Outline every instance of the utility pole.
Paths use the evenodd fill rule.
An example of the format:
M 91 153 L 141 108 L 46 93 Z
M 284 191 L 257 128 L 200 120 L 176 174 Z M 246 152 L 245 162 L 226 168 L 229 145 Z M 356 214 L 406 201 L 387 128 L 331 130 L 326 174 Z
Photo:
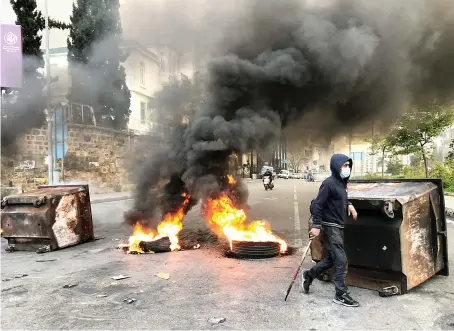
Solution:
M 49 39 L 49 30 L 48 7 L 48 1 L 46 0 L 44 1 L 45 9 L 44 7 L 45 17 L 45 25 L 46 47 L 46 93 L 47 116 L 48 132 L 48 185 L 53 185 L 53 171 L 54 167 L 53 150 L 52 120 L 51 97 L 51 90 L 50 86 L 51 82 L 50 69 Z

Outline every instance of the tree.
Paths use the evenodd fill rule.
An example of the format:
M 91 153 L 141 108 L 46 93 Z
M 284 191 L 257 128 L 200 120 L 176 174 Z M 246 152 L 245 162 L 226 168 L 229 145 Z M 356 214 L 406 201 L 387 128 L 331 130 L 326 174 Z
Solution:
M 72 14 L 70 18 L 72 24 L 67 42 L 69 68 L 71 79 L 71 88 L 68 95 L 68 101 L 92 105 L 97 123 L 117 129 L 126 129 L 130 113 L 130 99 L 131 95 L 126 83 L 125 68 L 121 65 L 126 59 L 127 55 L 120 50 L 120 46 L 122 39 L 122 30 L 119 11 L 119 0 L 77 0 L 77 4 L 73 4 Z
M 164 122 L 171 126 L 179 125 L 184 122 L 189 122 L 194 116 L 196 112 L 206 101 L 206 96 L 202 87 L 202 84 L 196 79 L 193 83 L 188 79 L 184 79 L 180 80 L 173 78 L 168 83 L 164 84 L 160 90 L 155 93 L 154 98 L 154 107 L 156 110 L 156 120 Z
M 294 172 L 298 172 L 302 169 L 303 165 L 304 164 L 308 162 L 308 158 L 305 156 L 305 152 L 304 148 L 298 147 L 290 147 L 288 153 L 288 157 L 289 165 L 293 170 Z
M 387 172 L 394 176 L 397 175 L 401 174 L 403 169 L 403 165 L 401 161 L 395 157 L 391 157 L 387 165 Z
M 380 155 L 380 159 L 378 163 L 380 165 L 381 163 L 382 174 L 381 174 L 383 179 L 384 175 L 385 163 L 386 156 L 386 153 L 391 152 L 394 146 L 394 142 L 392 137 L 390 134 L 383 136 L 377 136 L 372 139 L 371 144 L 369 155 L 375 155 L 379 154 Z
M 40 48 L 42 38 L 40 33 L 45 27 L 45 20 L 42 14 L 37 8 L 36 0 L 11 0 L 10 2 L 16 15 L 16 24 L 21 26 L 22 32 L 23 74 L 23 86 L 19 89 L 11 89 L 1 88 L 4 93 L 2 97 L 2 130 L 1 128 L 2 147 L 6 148 L 5 152 L 10 148 L 18 137 L 25 133 L 29 129 L 41 125 L 44 121 L 45 117 L 44 112 L 45 104 L 45 100 L 42 92 L 45 82 L 44 78 L 40 71 L 44 66 L 44 62 L 42 52 Z M 69 25 L 49 18 L 49 28 L 67 29 Z
M 451 140 L 449 147 L 450 150 L 449 150 L 447 158 L 451 160 L 453 160 L 454 158 L 454 140 Z
M 433 144 L 433 139 L 454 122 L 454 112 L 452 108 L 439 105 L 435 102 L 431 102 L 424 106 L 415 106 L 408 110 L 395 125 L 392 130 L 392 135 L 398 148 L 397 153 L 402 154 L 420 153 L 424 163 L 425 175 L 427 178 L 429 173 L 428 166 L 428 160 L 429 146 Z
M 421 165 L 421 158 L 422 158 L 420 154 L 419 153 L 415 153 L 417 154 L 411 156 L 410 159 L 410 165 L 413 167 L 420 167 Z

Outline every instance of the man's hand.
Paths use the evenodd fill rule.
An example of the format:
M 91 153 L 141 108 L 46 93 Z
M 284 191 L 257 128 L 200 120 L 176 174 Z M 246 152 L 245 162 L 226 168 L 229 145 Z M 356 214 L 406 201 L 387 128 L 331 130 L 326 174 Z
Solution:
M 312 228 L 309 233 L 309 239 L 312 239 L 316 237 L 320 234 L 320 229 L 316 228 Z
M 348 215 L 353 217 L 354 220 L 357 220 L 358 214 L 356 210 L 353 205 L 349 205 L 348 208 Z

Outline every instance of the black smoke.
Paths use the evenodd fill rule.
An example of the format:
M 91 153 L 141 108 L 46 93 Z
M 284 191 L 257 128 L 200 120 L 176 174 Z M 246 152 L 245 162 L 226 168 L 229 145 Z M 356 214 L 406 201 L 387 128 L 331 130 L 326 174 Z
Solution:
M 181 179 L 182 190 L 189 193 L 196 200 L 217 194 L 224 189 L 222 177 L 228 172 L 227 161 L 232 152 L 248 152 L 251 147 L 262 148 L 279 136 L 280 132 L 305 118 L 311 118 L 305 125 L 312 133 L 326 139 L 350 132 L 376 119 L 384 125 L 391 124 L 409 104 L 419 104 L 435 99 L 442 103 L 452 103 L 454 94 L 454 13 L 449 1 L 403 1 L 333 0 L 305 2 L 300 0 L 264 1 L 249 1 L 232 24 L 224 32 L 225 36 L 218 45 L 216 57 L 209 63 L 207 84 L 208 102 L 189 126 L 175 135 L 175 139 L 168 149 L 150 157 L 141 164 L 141 171 L 136 181 L 138 185 L 136 207 L 153 210 L 164 202 L 150 203 L 149 193 L 159 181 L 175 175 Z M 168 197 L 167 201 L 173 201 L 174 197 Z

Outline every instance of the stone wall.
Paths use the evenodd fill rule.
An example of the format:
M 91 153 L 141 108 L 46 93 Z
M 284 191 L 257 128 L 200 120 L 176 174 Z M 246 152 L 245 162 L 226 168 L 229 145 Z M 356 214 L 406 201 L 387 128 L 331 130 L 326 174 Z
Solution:
M 68 136 L 67 143 L 68 151 L 64 159 L 64 182 L 89 182 L 92 193 L 102 193 L 124 191 L 132 190 L 132 185 L 129 181 L 125 161 L 138 137 L 128 133 L 100 127 L 75 124 L 70 124 L 68 128 Z M 43 127 L 32 130 L 22 137 L 16 153 L 10 157 L 2 157 L 2 166 L 1 179 L 3 185 L 21 186 L 25 191 L 38 185 L 47 184 L 47 170 L 46 157 L 48 152 L 47 127 Z M 57 166 L 61 168 L 61 160 L 57 161 Z

